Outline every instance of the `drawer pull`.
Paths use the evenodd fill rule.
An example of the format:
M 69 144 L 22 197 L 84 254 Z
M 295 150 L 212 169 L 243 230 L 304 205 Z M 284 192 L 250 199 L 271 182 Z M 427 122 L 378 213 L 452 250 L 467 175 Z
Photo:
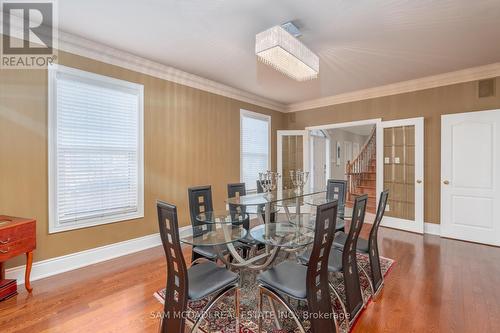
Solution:
M 8 243 L 10 240 L 10 238 L 9 238 L 5 240 L 0 240 L 0 244 L 4 245 Z
M 0 253 L 3 254 L 5 254 L 9 252 L 10 251 L 10 247 L 8 248 L 6 249 L 8 250 L 1 250 L 0 248 Z

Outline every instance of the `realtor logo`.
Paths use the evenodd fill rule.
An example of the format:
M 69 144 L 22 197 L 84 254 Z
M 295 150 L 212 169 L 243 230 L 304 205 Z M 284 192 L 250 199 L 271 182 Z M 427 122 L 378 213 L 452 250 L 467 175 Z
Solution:
M 57 40 L 55 25 L 55 2 L 50 0 L 42 1 L 33 0 L 28 2 L 24 1 L 6 0 L 1 2 L 2 8 L 2 47 L 0 68 L 28 69 L 47 68 L 47 65 L 55 62 L 57 57 L 55 53 L 56 49 L 54 44 Z

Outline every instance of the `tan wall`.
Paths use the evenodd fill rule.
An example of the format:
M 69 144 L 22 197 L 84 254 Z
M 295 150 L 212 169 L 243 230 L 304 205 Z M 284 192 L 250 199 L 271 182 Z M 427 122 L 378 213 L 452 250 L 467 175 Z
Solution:
M 275 167 L 276 130 L 284 128 L 284 114 L 220 96 L 70 54 L 59 52 L 60 64 L 141 84 L 145 87 L 144 129 L 145 135 L 145 218 L 49 235 L 48 229 L 47 130 L 47 72 L 43 70 L 0 70 L 0 174 L 1 178 L 0 195 L 0 214 L 37 218 L 37 250 L 35 254 L 35 261 L 59 256 L 130 239 L 158 232 L 155 208 L 155 199 L 161 199 L 178 205 L 180 225 L 188 225 L 187 188 L 194 185 L 212 184 L 215 207 L 223 209 L 227 183 L 239 181 L 239 108 L 272 115 L 272 162 Z M 21 264 L 21 259 L 9 262 L 9 267 Z
M 494 109 L 500 109 L 500 76 L 496 81 L 496 97 L 477 99 L 477 82 L 471 82 L 385 97 L 325 107 L 304 111 L 296 112 L 288 115 L 287 122 L 289 129 L 302 129 L 307 126 L 346 122 L 366 119 L 379 118 L 386 120 L 392 120 L 423 116 L 425 120 L 424 174 L 425 198 L 425 211 L 424 216 L 425 222 L 439 223 L 440 215 L 440 115 Z

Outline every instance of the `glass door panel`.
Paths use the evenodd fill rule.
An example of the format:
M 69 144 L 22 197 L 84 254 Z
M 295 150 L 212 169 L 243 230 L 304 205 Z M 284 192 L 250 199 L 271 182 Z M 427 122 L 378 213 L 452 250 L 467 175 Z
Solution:
M 282 169 L 278 171 L 282 176 L 282 184 L 284 189 L 292 188 L 293 187 L 290 176 L 290 171 L 295 170 L 304 170 L 303 145 L 303 135 L 288 135 L 283 137 L 282 146 Z
M 421 233 L 423 233 L 423 124 L 423 118 L 415 118 L 402 120 L 383 122 L 383 181 L 384 189 L 389 189 L 389 196 L 383 225 L 400 229 Z
M 304 130 L 284 130 L 277 132 L 277 170 L 281 175 L 278 184 L 278 190 L 283 189 L 292 189 L 293 186 L 290 175 L 290 170 L 298 170 L 309 171 L 308 152 L 309 152 L 308 145 L 308 132 Z M 283 202 L 283 204 L 288 206 L 290 204 L 295 205 L 295 200 L 293 203 Z M 310 186 L 311 182 L 310 178 L 305 186 Z
M 384 128 L 384 188 L 389 190 L 392 195 L 389 198 L 386 212 L 386 216 L 394 217 L 409 220 L 415 220 L 415 198 L 414 194 L 415 188 L 415 164 L 414 166 L 415 157 L 414 134 L 415 130 L 414 126 L 399 126 L 401 127 Z

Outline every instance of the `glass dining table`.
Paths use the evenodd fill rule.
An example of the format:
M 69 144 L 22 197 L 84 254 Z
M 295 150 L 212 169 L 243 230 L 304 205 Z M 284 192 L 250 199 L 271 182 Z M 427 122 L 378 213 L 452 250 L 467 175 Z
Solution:
M 280 250 L 294 251 L 302 249 L 313 242 L 314 232 L 312 228 L 290 223 L 290 213 L 288 208 L 291 203 L 295 205 L 295 210 L 294 214 L 299 215 L 304 202 L 305 197 L 316 195 L 325 195 L 326 191 L 324 188 L 318 189 L 306 188 L 302 189 L 288 189 L 278 190 L 266 193 L 256 193 L 232 198 L 228 198 L 226 202 L 231 209 L 226 211 L 203 212 L 196 217 L 200 225 L 193 227 L 192 235 L 180 238 L 183 243 L 195 246 L 212 246 L 217 250 L 218 256 L 227 266 L 235 268 L 244 268 L 256 270 L 261 270 L 271 265 L 276 258 Z M 265 244 L 264 250 L 259 253 L 254 253 L 244 258 L 237 249 L 237 245 L 245 240 L 253 240 L 257 243 Z M 276 205 L 284 208 L 287 218 L 278 218 L 271 223 L 271 214 L 277 211 Z M 257 214 L 258 225 L 248 230 L 249 212 Z M 226 258 L 228 251 L 232 258 L 230 263 Z

